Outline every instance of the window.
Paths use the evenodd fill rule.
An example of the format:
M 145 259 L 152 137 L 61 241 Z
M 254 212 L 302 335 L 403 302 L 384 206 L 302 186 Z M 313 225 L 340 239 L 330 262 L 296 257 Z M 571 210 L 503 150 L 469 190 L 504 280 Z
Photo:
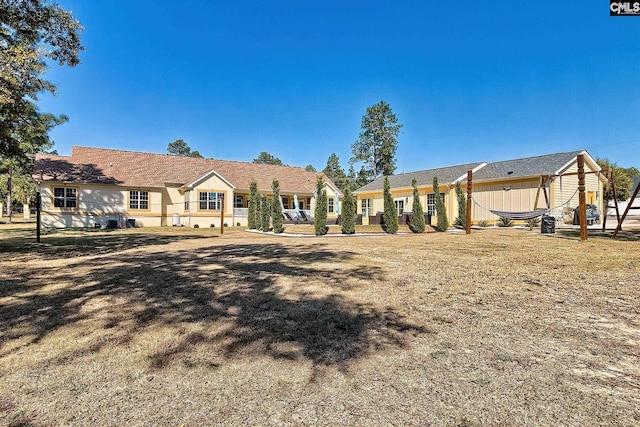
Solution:
M 305 202 L 301 200 L 299 202 L 299 208 L 300 210 L 304 210 L 304 204 Z
M 199 192 L 199 210 L 221 210 L 221 202 L 223 197 L 224 197 L 223 193 L 213 192 Z
M 58 187 L 54 187 L 54 206 L 61 208 L 77 208 L 77 188 Z
M 241 195 L 235 195 L 234 198 L 234 208 L 243 208 L 244 206 L 244 197 Z
M 428 194 L 427 197 L 427 202 L 428 214 L 434 217 L 437 213 L 436 207 L 435 194 Z M 444 201 L 444 193 L 440 193 L 440 195 L 443 201 Z
M 402 215 L 404 210 L 404 200 L 395 200 L 394 202 L 398 216 Z
M 361 205 L 362 215 L 366 217 L 370 216 L 371 214 L 371 199 L 361 199 Z
M 189 211 L 190 209 L 190 192 L 188 191 L 184 193 L 184 211 Z
M 334 212 L 334 198 L 328 198 L 328 212 L 330 213 Z
M 149 196 L 147 191 L 130 190 L 129 195 L 129 209 L 136 210 L 149 210 Z
M 289 209 L 289 198 L 287 197 L 282 197 L 282 202 L 284 210 L 285 209 Z

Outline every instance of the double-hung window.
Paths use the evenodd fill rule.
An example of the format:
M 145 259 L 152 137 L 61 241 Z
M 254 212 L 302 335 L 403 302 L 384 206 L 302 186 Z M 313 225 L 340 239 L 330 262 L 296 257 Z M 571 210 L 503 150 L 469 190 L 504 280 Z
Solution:
M 234 208 L 243 208 L 244 206 L 244 197 L 241 195 L 235 195 L 234 198 Z
M 130 190 L 129 193 L 129 209 L 134 210 L 149 210 L 149 195 L 148 191 Z
M 61 187 L 54 187 L 54 207 L 65 208 L 77 208 L 77 188 Z
M 217 192 L 208 192 L 204 191 L 199 193 L 199 210 L 221 210 L 222 203 L 221 202 L 223 197 L 224 197 L 223 193 Z
M 330 213 L 334 212 L 334 198 L 328 198 L 328 212 Z

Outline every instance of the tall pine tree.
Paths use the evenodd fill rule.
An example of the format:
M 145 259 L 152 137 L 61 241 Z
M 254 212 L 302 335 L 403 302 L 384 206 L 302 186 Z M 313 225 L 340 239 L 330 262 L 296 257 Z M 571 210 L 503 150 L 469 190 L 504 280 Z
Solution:
M 352 154 L 351 163 L 364 162 L 365 168 L 365 176 L 371 181 L 383 175 L 387 176 L 393 174 L 396 168 L 397 137 L 402 127 L 398 121 L 389 104 L 381 100 L 379 103 L 367 108 L 367 112 L 362 118 L 361 126 L 362 130 L 357 141 L 352 146 Z
M 384 215 L 385 231 L 390 234 L 396 234 L 398 230 L 398 213 L 390 190 L 390 186 L 389 181 L 387 176 L 385 176 L 383 185 L 384 191 Z
M 420 199 L 419 194 L 417 187 L 417 180 L 413 178 L 412 182 L 413 192 L 413 204 L 412 208 L 411 229 L 414 233 L 423 233 L 425 230 L 425 221 L 423 209 Z

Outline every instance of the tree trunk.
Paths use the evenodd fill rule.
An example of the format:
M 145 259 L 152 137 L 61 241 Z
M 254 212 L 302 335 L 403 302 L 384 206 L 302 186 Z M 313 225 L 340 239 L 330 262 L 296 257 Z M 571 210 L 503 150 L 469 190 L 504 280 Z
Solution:
M 7 223 L 10 224 L 12 223 L 12 211 L 11 207 L 12 191 L 12 171 L 11 166 L 9 166 L 8 173 L 7 187 L 8 191 L 7 196 Z

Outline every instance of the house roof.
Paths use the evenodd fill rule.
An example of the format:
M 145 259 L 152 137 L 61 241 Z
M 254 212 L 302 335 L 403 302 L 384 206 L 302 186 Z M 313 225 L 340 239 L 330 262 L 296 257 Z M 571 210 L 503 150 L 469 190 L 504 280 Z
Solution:
M 535 177 L 543 175 L 555 175 L 561 173 L 564 169 L 575 161 L 577 155 L 583 153 L 589 155 L 585 150 L 551 154 L 489 163 L 484 167 L 473 174 L 473 181 L 480 181 L 521 178 Z M 588 156 L 588 157 L 595 166 L 595 161 Z
M 433 177 L 438 177 L 439 183 L 442 184 L 453 183 L 462 176 L 466 176 L 467 171 L 475 169 L 483 163 L 470 163 L 468 164 L 458 165 L 440 168 L 424 170 L 388 176 L 389 182 L 391 188 L 410 188 L 412 185 L 412 180 L 416 178 L 418 186 L 431 186 L 433 182 Z M 356 193 L 363 193 L 373 191 L 378 191 L 383 190 L 383 178 L 380 178 L 356 190 Z
M 251 181 L 255 179 L 260 191 L 270 191 L 273 179 L 278 179 L 282 192 L 311 194 L 315 189 L 317 176 L 322 175 L 325 181 L 335 186 L 327 177 L 316 172 L 308 172 L 301 167 L 268 165 L 235 161 L 186 157 L 130 151 L 73 146 L 71 156 L 58 156 L 46 154 L 37 154 L 34 175 L 35 180 L 82 183 L 94 183 L 141 187 L 163 187 L 168 183 L 182 185 L 191 183 L 213 171 L 238 190 L 249 190 Z
M 388 177 L 391 188 L 406 188 L 411 187 L 412 179 L 416 179 L 419 186 L 432 185 L 433 177 L 438 176 L 440 184 L 451 184 L 461 179 L 466 179 L 467 170 L 473 170 L 473 182 L 536 177 L 543 175 L 559 175 L 575 162 L 578 154 L 586 154 L 585 162 L 594 170 L 599 170 L 599 166 L 586 150 L 576 151 L 559 153 L 488 163 L 474 163 L 393 175 Z M 357 190 L 356 193 L 363 193 L 383 190 L 383 179 L 379 178 Z

